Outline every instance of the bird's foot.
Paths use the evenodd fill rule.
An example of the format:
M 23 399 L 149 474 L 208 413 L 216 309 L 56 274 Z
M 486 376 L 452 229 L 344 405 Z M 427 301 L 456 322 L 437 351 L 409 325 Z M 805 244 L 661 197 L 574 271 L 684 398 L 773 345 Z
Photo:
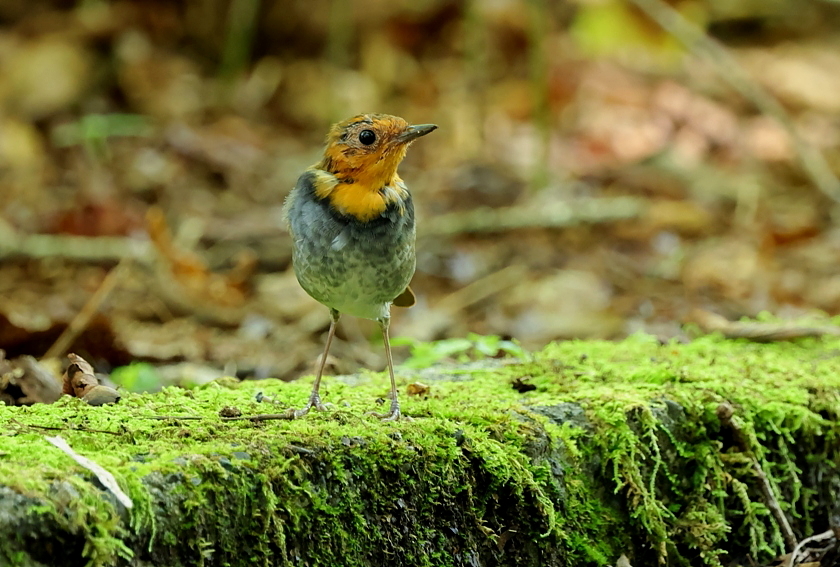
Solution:
M 403 415 L 400 410 L 399 402 L 396 400 L 392 400 L 389 411 L 384 413 L 376 412 L 369 412 L 366 414 L 379 418 L 383 422 L 387 422 L 403 420 L 408 421 L 413 421 L 411 417 Z
M 313 391 L 308 402 L 302 409 L 291 409 L 286 411 L 291 419 L 297 419 L 306 416 L 310 410 L 321 411 L 328 411 L 328 407 L 322 403 L 319 394 Z

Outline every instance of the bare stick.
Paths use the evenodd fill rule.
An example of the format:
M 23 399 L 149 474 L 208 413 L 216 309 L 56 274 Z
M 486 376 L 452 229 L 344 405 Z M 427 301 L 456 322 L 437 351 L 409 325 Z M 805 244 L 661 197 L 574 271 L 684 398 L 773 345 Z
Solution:
M 565 228 L 584 225 L 605 223 L 638 218 L 644 215 L 649 204 L 647 200 L 635 197 L 623 196 L 621 197 L 582 199 L 569 202 L 559 201 L 538 207 L 521 205 L 500 208 L 480 207 L 474 209 L 443 214 L 428 219 L 418 234 L 418 238 L 456 235 L 466 233 L 497 233 L 520 229 Z
M 820 534 L 817 534 L 804 539 L 797 544 L 791 553 L 786 567 L 792 567 L 795 565 L 797 556 L 802 548 L 811 543 L 817 541 L 829 540 L 835 537 L 833 530 L 828 530 Z
M 522 264 L 513 264 L 478 279 L 448 295 L 438 302 L 436 308 L 448 314 L 463 312 L 466 308 L 508 288 L 512 287 L 527 277 L 527 270 Z
M 248 420 L 256 422 L 260 421 L 277 420 L 291 420 L 295 419 L 293 410 L 279 414 L 260 414 L 247 416 L 227 417 L 222 417 L 221 421 L 227 421 Z
M 759 482 L 759 487 L 764 498 L 765 503 L 770 510 L 780 527 L 788 549 L 794 550 L 797 545 L 797 539 L 775 495 L 772 487 L 757 458 L 751 448 L 748 440 L 739 424 L 734 419 L 734 409 L 729 403 L 723 403 L 718 406 L 716 413 L 722 424 L 730 429 L 741 450 L 749 456 L 753 463 L 753 467 Z
M 758 342 L 784 341 L 797 339 L 805 337 L 840 336 L 840 326 L 823 325 L 819 326 L 805 326 L 794 324 L 784 323 L 744 322 L 732 322 L 715 313 L 699 309 L 695 309 L 690 313 L 689 320 L 699 325 L 702 331 L 707 333 L 720 332 L 725 337 L 731 339 L 743 338 Z
M 44 358 L 56 358 L 64 354 L 68 348 L 88 326 L 91 320 L 102 304 L 118 283 L 130 263 L 130 259 L 123 259 L 105 277 L 97 290 L 66 328 L 44 356 Z
M 10 421 L 22 427 L 27 427 L 36 429 L 56 431 L 75 431 L 91 433 L 101 433 L 115 435 L 122 435 L 122 432 L 103 430 L 86 428 L 81 426 L 67 427 L 56 427 L 39 425 L 33 424 L 23 423 L 11 417 Z
M 246 420 L 255 421 L 282 420 L 290 420 L 294 419 L 294 410 L 278 414 L 259 414 L 244 416 L 220 417 L 221 421 L 237 421 Z M 145 416 L 144 419 L 167 420 L 202 420 L 207 419 L 201 416 L 178 416 L 173 415 L 169 416 Z
M 18 231 L 0 216 L 0 258 L 12 257 L 39 258 L 57 257 L 88 262 L 97 262 L 118 260 L 127 257 L 134 257 L 144 264 L 152 263 L 153 249 L 148 241 L 124 237 L 101 236 L 89 237 L 70 235 L 36 234 L 28 234 Z
M 62 437 L 57 436 L 55 437 L 45 437 L 45 439 L 69 456 L 80 465 L 86 469 L 94 473 L 100 482 L 115 495 L 119 502 L 123 504 L 126 508 L 133 508 L 133 503 L 129 496 L 122 491 L 113 475 L 101 466 L 93 461 L 76 453 Z
M 529 9 L 528 44 L 529 81 L 531 88 L 531 98 L 533 107 L 531 121 L 537 134 L 537 138 L 539 146 L 537 158 L 534 163 L 530 181 L 532 190 L 540 190 L 546 186 L 549 175 L 548 167 L 550 154 L 551 120 L 549 97 L 549 72 L 547 38 L 549 34 L 549 23 L 551 19 L 545 16 L 548 11 L 548 2 L 544 0 L 528 0 L 526 3 Z
M 206 418 L 200 416 L 190 416 L 162 415 L 157 416 L 141 416 L 142 419 L 168 420 L 202 420 Z
M 803 168 L 815 186 L 827 196 L 840 204 L 840 183 L 822 153 L 800 136 L 783 106 L 768 92 L 753 80 L 726 48 L 710 37 L 701 29 L 689 21 L 679 12 L 662 0 L 630 0 L 665 30 L 686 46 L 690 51 L 704 55 L 716 65 L 723 79 L 739 93 L 754 104 L 760 112 L 775 119 L 787 132 L 790 137 Z

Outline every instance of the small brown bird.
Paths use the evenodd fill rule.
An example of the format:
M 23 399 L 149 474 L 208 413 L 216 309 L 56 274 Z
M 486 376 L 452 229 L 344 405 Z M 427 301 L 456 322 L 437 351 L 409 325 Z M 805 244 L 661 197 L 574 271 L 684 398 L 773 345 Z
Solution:
M 323 370 L 340 315 L 344 313 L 378 321 L 382 331 L 391 386 L 389 412 L 376 415 L 384 420 L 397 420 L 401 416 L 393 368 L 389 339 L 390 306 L 409 307 L 414 304 L 414 295 L 408 285 L 415 270 L 415 224 L 412 197 L 396 171 L 412 141 L 437 129 L 434 124 L 410 125 L 402 118 L 381 114 L 366 114 L 356 116 L 332 126 L 328 134 L 323 159 L 301 175 L 285 203 L 285 213 L 293 242 L 293 265 L 299 283 L 308 294 L 330 309 L 331 323 L 324 351 L 308 403 L 300 410 L 288 410 L 291 418 L 303 417 L 311 409 L 326 410 L 320 399 L 319 390 Z

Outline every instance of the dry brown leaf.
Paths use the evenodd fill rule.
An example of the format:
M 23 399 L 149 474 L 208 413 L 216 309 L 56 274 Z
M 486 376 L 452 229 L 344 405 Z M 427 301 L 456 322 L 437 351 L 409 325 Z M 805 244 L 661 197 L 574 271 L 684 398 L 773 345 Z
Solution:
M 30 405 L 36 403 L 54 403 L 61 395 L 60 386 L 52 374 L 42 366 L 32 356 L 24 356 L 11 360 L 6 360 L 4 351 L 0 349 L 0 402 L 9 405 Z
M 225 274 L 219 274 L 211 271 L 204 260 L 193 252 L 179 249 L 173 241 L 162 210 L 156 207 L 151 207 L 146 214 L 148 233 L 158 252 L 165 267 L 176 284 L 181 287 L 190 300 L 200 302 L 209 302 L 223 308 L 237 307 L 244 304 L 250 292 L 249 281 L 256 268 L 256 258 L 251 254 L 244 253 L 237 258 L 237 265 Z
M 71 362 L 63 376 L 63 393 L 72 396 L 82 398 L 91 391 L 94 387 L 100 384 L 94 373 L 92 366 L 80 356 L 71 353 L 66 356 Z
M 414 382 L 407 385 L 407 392 L 408 396 L 414 396 L 421 397 L 428 396 L 430 392 L 431 387 L 429 385 L 419 382 Z
M 112 388 L 100 384 L 91 365 L 81 357 L 72 353 L 66 356 L 71 362 L 63 376 L 63 393 L 82 399 L 91 405 L 96 406 L 118 402 L 121 398 L 120 394 Z

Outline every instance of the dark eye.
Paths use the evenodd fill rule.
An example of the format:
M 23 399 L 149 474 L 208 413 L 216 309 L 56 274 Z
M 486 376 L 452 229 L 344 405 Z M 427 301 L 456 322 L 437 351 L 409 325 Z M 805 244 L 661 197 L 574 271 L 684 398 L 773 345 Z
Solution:
M 376 141 L 376 137 L 375 133 L 371 130 L 366 129 L 360 132 L 359 136 L 359 140 L 362 144 L 367 145 L 371 145 Z

